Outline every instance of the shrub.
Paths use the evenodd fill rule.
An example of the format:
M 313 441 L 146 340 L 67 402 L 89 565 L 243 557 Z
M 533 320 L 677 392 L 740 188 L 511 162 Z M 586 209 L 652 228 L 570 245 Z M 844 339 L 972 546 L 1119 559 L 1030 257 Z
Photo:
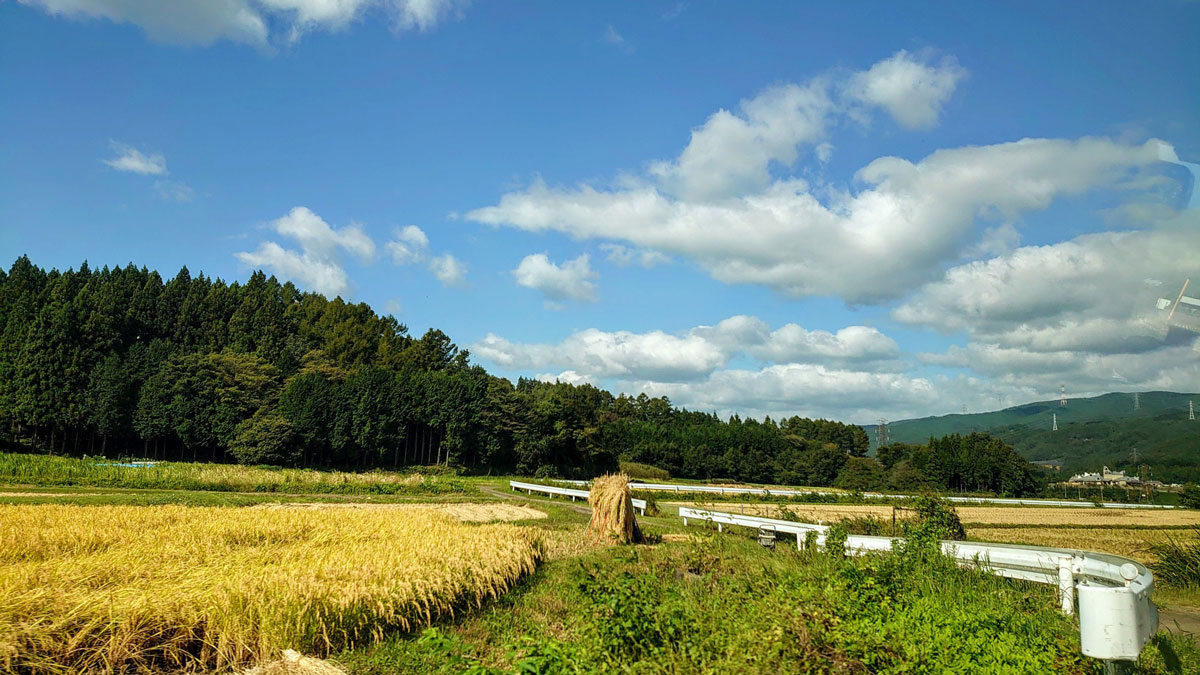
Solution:
M 926 525 L 938 533 L 939 538 L 959 541 L 967 539 L 965 530 L 954 507 L 944 500 L 929 496 L 917 497 L 914 503 L 914 507 L 918 513 L 921 525 Z

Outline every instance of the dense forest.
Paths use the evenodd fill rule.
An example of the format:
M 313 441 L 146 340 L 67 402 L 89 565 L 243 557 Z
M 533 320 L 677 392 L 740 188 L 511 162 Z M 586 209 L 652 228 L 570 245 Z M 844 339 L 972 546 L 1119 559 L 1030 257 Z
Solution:
M 11 444 L 27 444 L 48 452 L 301 466 L 361 468 L 443 464 L 474 472 L 515 472 L 528 475 L 586 477 L 616 468 L 619 458 L 650 464 L 682 477 L 870 488 L 931 487 L 1021 494 L 1034 489 L 1029 466 L 1006 446 L 985 436 L 949 437 L 929 446 L 907 446 L 884 462 L 866 457 L 870 439 L 859 426 L 793 417 L 779 421 L 730 418 L 676 408 L 666 397 L 615 395 L 592 386 L 521 379 L 516 383 L 489 374 L 438 329 L 415 338 L 394 317 L 377 315 L 369 306 L 328 299 L 255 271 L 244 284 L 192 274 L 185 268 L 166 282 L 157 272 L 135 267 L 44 271 L 22 256 L 0 278 L 0 420 Z

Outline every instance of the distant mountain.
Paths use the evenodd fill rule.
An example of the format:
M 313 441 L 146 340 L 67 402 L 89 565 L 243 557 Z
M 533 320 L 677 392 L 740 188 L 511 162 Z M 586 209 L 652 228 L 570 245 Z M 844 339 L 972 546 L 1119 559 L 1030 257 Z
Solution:
M 1020 454 L 1030 460 L 1061 462 L 1063 474 L 1098 469 L 1105 464 L 1114 469 L 1125 468 L 1137 471 L 1132 459 L 1136 456 L 1138 465 L 1146 465 L 1152 478 L 1169 481 L 1200 481 L 1200 420 L 1189 422 L 1187 416 L 1189 399 L 1200 405 L 1200 394 L 1165 392 L 1141 392 L 1135 410 L 1133 393 L 1111 393 L 1091 398 L 1069 399 L 1065 407 L 1056 400 L 1035 402 L 986 413 L 958 414 L 897 421 L 888 423 L 888 435 L 892 442 L 923 444 L 931 437 L 976 431 L 992 433 L 1008 442 Z M 876 425 L 868 425 L 863 428 L 868 431 L 873 450 L 877 440 Z M 1059 432 L 1052 431 L 1055 414 L 1058 420 Z

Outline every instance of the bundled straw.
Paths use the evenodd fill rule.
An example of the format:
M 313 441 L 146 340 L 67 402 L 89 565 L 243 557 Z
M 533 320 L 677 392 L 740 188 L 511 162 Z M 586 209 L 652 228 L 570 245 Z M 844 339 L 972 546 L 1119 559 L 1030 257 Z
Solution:
M 590 542 L 594 545 L 606 537 L 617 543 L 641 543 L 642 536 L 635 520 L 628 475 L 621 473 L 601 476 L 593 481 L 588 500 L 592 510 L 592 516 L 587 532 Z

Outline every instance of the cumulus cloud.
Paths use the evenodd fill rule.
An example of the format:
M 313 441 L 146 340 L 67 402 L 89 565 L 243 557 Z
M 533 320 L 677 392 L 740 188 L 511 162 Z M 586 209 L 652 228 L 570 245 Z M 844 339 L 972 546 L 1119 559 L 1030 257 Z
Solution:
M 732 369 L 717 371 L 703 381 L 676 383 L 650 381 L 634 384 L 652 396 L 669 396 L 673 402 L 692 409 L 757 416 L 770 415 L 779 417 L 797 415 L 868 421 L 884 413 L 894 418 L 910 416 L 915 411 L 935 406 L 941 397 L 931 379 L 900 374 L 845 370 L 810 364 L 779 364 L 757 369 Z
M 394 239 L 385 244 L 385 248 L 396 265 L 404 265 L 418 263 L 424 260 L 429 247 L 429 239 L 421 228 L 411 225 L 395 230 Z
M 1158 342 L 1147 339 L 1145 318 L 1157 297 L 1166 292 L 1160 289 L 1164 279 L 1177 288 L 1194 271 L 1200 252 L 1200 210 L 1183 213 L 1148 230 L 1088 234 L 1053 245 L 1020 247 L 1004 255 L 960 265 L 947 270 L 939 281 L 928 284 L 892 313 L 897 320 L 949 332 L 964 332 L 975 341 L 1036 352 L 1081 351 L 1116 354 L 1144 350 Z
M 647 269 L 670 262 L 670 258 L 662 253 L 654 250 L 633 248 L 614 243 L 604 243 L 600 245 L 600 249 L 606 252 L 605 260 L 620 267 L 627 267 L 636 265 Z
M 1200 385 L 1200 342 L 1194 332 L 1170 328 L 1155 307 L 1158 298 L 1177 292 L 1187 277 L 1194 275 L 1200 252 L 1200 211 L 1182 212 L 1145 230 L 1091 234 L 1051 245 L 1021 247 L 1003 255 L 950 268 L 941 280 L 927 285 L 892 313 L 900 321 L 944 331 L 966 333 L 969 342 L 940 354 L 922 354 L 921 360 L 935 365 L 965 368 L 1003 383 L 1023 383 L 1046 395 L 1061 382 L 1080 395 L 1103 393 L 1118 383 L 1138 388 L 1193 390 Z
M 590 329 L 574 333 L 558 344 L 514 343 L 493 334 L 471 347 L 472 353 L 505 369 L 519 370 L 564 369 L 593 378 L 616 378 L 624 380 L 687 381 L 705 377 L 726 366 L 733 358 L 744 355 L 766 363 L 816 363 L 857 368 L 894 369 L 900 354 L 899 346 L 890 338 L 873 328 L 861 326 L 846 327 L 834 333 L 817 330 L 810 331 L 791 323 L 774 330 L 758 318 L 739 315 L 724 320 L 714 326 L 699 326 L 678 335 L 656 330 L 644 333 Z
M 347 253 L 369 263 L 375 255 L 375 244 L 357 224 L 335 229 L 306 207 L 298 206 L 270 224 L 270 228 L 280 235 L 295 240 L 300 246 L 300 250 L 287 249 L 272 241 L 262 242 L 254 252 L 236 252 L 235 257 L 246 265 L 270 270 L 278 276 L 294 281 L 315 291 L 331 297 L 345 294 L 350 288 L 349 280 L 341 262 L 342 254 Z
M 446 254 L 430 258 L 429 269 L 442 284 L 449 287 L 464 287 L 466 283 L 466 275 L 468 270 L 467 265 L 450 254 Z
M 556 375 L 552 373 L 541 373 L 536 375 L 535 379 L 544 382 L 553 383 L 557 383 L 561 382 L 573 385 L 595 384 L 595 379 L 589 376 L 583 375 L 571 370 L 566 370 Z
M 304 249 L 326 258 L 332 258 L 340 249 L 352 254 L 365 262 L 370 262 L 375 254 L 375 245 L 373 240 L 365 234 L 360 225 L 352 224 L 335 229 L 306 207 L 300 206 L 292 209 L 288 214 L 272 223 L 272 228 L 281 235 L 295 239 Z
M 573 300 L 583 302 L 592 302 L 596 301 L 595 286 L 591 280 L 599 276 L 590 268 L 589 257 L 586 253 L 559 266 L 550 260 L 545 253 L 527 255 L 512 272 L 518 285 L 536 290 L 542 293 L 547 300 L 547 306 L 553 308 L 561 307 L 558 303 L 565 300 Z
M 146 154 L 131 146 L 120 143 L 114 142 L 111 145 L 116 154 L 113 158 L 102 161 L 107 165 L 119 171 L 129 172 L 146 175 L 168 175 L 165 157 L 160 153 Z
M 771 182 L 771 166 L 776 165 L 791 166 L 799 156 L 799 145 L 816 143 L 824 138 L 829 121 L 836 108 L 823 78 L 804 85 L 790 84 L 769 88 L 755 97 L 741 102 L 738 113 L 722 110 L 717 111 L 700 127 L 692 131 L 689 143 L 675 160 L 652 163 L 650 171 L 663 193 L 690 201 L 705 201 L 731 197 L 762 189 Z
M 942 109 L 967 72 L 950 57 L 935 65 L 902 50 L 891 57 L 875 64 L 867 71 L 857 73 L 849 79 L 846 92 L 847 96 L 868 105 L 880 107 L 886 110 L 898 124 L 910 129 L 929 128 L 936 125 Z
M 189 186 L 183 182 L 170 180 L 159 180 L 154 183 L 155 189 L 163 199 L 179 202 L 189 202 L 193 200 L 195 196 L 194 190 Z
M 986 212 L 1011 221 L 1027 212 L 1045 208 L 1057 198 L 1121 184 L 1131 171 L 1159 161 L 1160 141 L 1131 146 L 1099 137 L 1076 140 L 1030 139 L 994 145 L 940 150 L 915 163 L 894 156 L 876 159 L 855 175 L 865 187 L 859 191 L 836 193 L 822 201 L 802 179 L 780 179 L 759 192 L 717 201 L 676 200 L 649 184 L 607 191 L 585 185 L 571 189 L 552 188 L 538 180 L 527 189 L 504 195 L 497 205 L 474 210 L 468 217 L 479 222 L 531 231 L 557 231 L 579 238 L 603 238 L 693 259 L 722 282 L 761 284 L 792 296 L 833 295 L 854 303 L 887 301 L 939 276 L 943 262 L 954 259 L 973 238 L 980 215 Z
M 76 19 L 105 19 L 119 23 L 127 22 L 140 26 L 153 41 L 174 44 L 207 45 L 222 39 L 263 48 L 277 42 L 293 42 L 309 30 L 339 30 L 373 9 L 388 17 L 397 29 L 429 30 L 442 20 L 455 14 L 466 4 L 464 0 L 175 0 L 171 2 L 156 0 L 19 0 L 23 4 L 38 7 L 52 15 Z
M 395 265 L 423 264 L 445 287 L 466 287 L 467 265 L 449 253 L 431 256 L 429 238 L 420 227 L 410 225 L 394 231 L 393 239 L 385 243 L 385 249 Z

